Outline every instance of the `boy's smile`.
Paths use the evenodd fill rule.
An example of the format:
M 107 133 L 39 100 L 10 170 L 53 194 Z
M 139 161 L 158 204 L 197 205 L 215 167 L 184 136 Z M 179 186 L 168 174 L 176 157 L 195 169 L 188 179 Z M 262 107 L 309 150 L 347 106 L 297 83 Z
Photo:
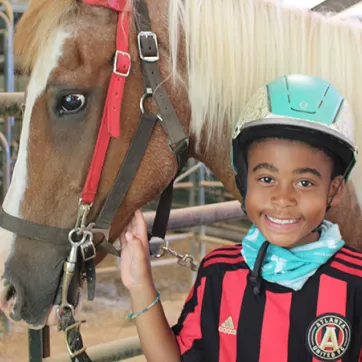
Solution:
M 279 231 L 285 230 L 289 230 L 293 228 L 298 225 L 301 220 L 301 218 L 275 218 L 269 215 L 265 214 L 265 222 L 270 226 L 268 227 L 273 228 L 276 230 L 281 230 Z
M 315 230 L 324 219 L 328 203 L 339 185 L 341 177 L 339 176 L 332 180 L 333 160 L 321 150 L 312 147 L 305 143 L 297 141 L 281 139 L 266 139 L 251 144 L 248 153 L 248 172 L 247 185 L 246 208 L 249 217 L 270 243 L 283 247 L 291 248 L 297 245 L 309 243 L 318 240 L 319 236 Z M 341 186 L 332 202 L 333 205 L 338 202 L 342 191 Z

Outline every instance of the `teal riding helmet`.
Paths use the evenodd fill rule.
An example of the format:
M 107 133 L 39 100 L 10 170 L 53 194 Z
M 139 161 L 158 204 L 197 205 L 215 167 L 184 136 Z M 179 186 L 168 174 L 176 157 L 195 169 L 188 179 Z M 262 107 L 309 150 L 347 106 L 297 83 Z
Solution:
M 232 165 L 236 173 L 236 182 L 243 198 L 243 208 L 245 212 L 245 199 L 247 188 L 247 149 L 252 142 L 262 138 L 270 137 L 275 138 L 283 138 L 303 141 L 314 147 L 323 149 L 341 164 L 343 176 L 347 180 L 356 162 L 357 151 L 354 141 L 354 122 L 351 110 L 344 98 L 331 84 L 322 79 L 313 76 L 297 74 L 280 77 L 268 83 L 257 91 L 247 104 L 234 132 L 232 142 Z

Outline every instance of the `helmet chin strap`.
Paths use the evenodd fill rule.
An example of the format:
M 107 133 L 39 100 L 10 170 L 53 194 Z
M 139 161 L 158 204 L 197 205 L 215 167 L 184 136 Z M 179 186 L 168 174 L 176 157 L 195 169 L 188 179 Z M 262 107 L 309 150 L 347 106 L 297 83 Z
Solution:
M 241 207 L 243 212 L 247 215 L 245 203 L 246 195 L 246 182 L 241 180 L 243 179 L 237 174 L 235 176 L 235 182 L 238 189 L 242 197 Z
M 331 204 L 334 198 L 338 192 L 344 180 L 348 181 L 347 180 L 347 176 L 350 172 L 353 166 L 353 162 L 351 162 L 346 169 L 337 187 L 329 201 L 327 205 L 326 211 L 330 210 Z
M 343 182 L 344 178 L 342 178 L 333 194 L 328 203 L 326 208 L 326 212 L 330 209 L 331 205 L 332 202 L 334 198 L 338 192 Z
M 344 180 L 346 180 L 346 176 L 349 172 L 351 167 L 351 163 L 347 168 L 340 181 L 337 187 L 329 201 L 326 207 L 326 212 L 328 212 L 331 207 L 331 204 L 334 198 L 338 192 Z M 313 232 L 317 232 L 323 221 L 322 219 L 322 221 L 313 231 Z

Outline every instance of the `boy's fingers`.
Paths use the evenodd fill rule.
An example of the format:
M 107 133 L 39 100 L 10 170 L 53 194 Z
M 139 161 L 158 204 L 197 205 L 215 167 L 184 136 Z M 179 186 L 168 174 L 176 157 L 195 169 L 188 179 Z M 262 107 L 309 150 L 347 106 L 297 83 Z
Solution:
M 134 219 L 136 223 L 135 224 L 135 234 L 143 241 L 147 241 L 148 239 L 147 230 L 147 226 L 146 224 L 142 213 L 141 210 L 137 210 L 135 213 L 135 215 Z
M 126 233 L 127 231 L 133 233 L 134 233 L 134 227 L 133 225 L 134 215 L 131 220 L 128 224 L 126 228 L 125 229 Z
M 148 249 L 148 241 L 147 228 L 141 211 L 137 210 L 132 218 L 128 224 L 125 228 L 120 237 L 121 244 L 123 247 L 127 244 L 135 244 L 139 243 Z
M 135 235 L 131 232 L 127 231 L 125 234 L 126 244 L 133 246 L 141 247 L 142 249 L 143 245 L 143 241 L 141 240 Z
M 127 244 L 127 241 L 125 237 L 125 232 L 127 231 L 123 231 L 119 238 L 120 242 L 122 247 Z
M 132 242 L 134 239 L 134 234 L 133 236 L 132 232 L 128 231 L 125 233 L 125 238 L 128 243 L 132 243 Z

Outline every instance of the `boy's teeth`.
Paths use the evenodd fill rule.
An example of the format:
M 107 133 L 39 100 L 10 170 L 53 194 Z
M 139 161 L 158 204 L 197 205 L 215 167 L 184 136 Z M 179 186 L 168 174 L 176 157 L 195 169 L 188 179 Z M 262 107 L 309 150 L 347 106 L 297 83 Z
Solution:
M 294 223 L 298 221 L 298 219 L 282 219 L 284 220 L 280 219 L 274 218 L 267 215 L 267 218 L 273 222 L 275 223 L 282 224 L 287 224 Z

